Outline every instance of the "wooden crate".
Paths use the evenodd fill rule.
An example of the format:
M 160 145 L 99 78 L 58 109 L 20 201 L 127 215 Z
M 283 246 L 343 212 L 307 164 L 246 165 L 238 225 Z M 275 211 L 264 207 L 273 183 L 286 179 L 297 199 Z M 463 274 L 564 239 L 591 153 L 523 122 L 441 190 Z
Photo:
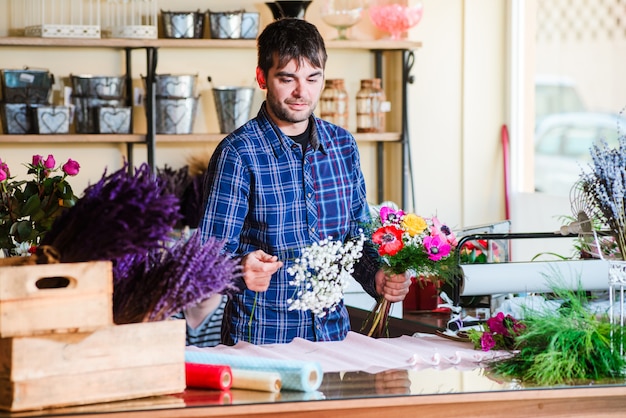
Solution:
M 95 262 L 8 266 L 0 267 L 0 337 L 26 336 L 54 332 L 92 331 L 113 324 L 112 295 L 113 291 L 112 264 L 109 260 Z
M 109 326 L 90 333 L 68 333 L 6 338 L 0 339 L 0 410 L 18 411 L 122 400 L 177 393 L 185 390 L 185 374 L 184 359 L 186 326 L 184 320 L 169 320 L 163 321 Z

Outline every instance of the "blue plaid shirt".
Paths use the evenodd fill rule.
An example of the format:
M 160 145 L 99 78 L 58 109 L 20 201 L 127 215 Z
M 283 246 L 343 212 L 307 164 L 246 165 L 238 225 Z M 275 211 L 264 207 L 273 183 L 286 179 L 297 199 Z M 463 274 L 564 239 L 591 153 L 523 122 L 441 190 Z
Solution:
M 255 344 L 286 343 L 297 337 L 315 341 L 343 340 L 351 328 L 347 310 L 342 301 L 337 310 L 320 319 L 309 311 L 288 310 L 287 299 L 294 296 L 294 287 L 288 284 L 292 277 L 287 273 L 287 269 L 304 248 L 329 236 L 342 241 L 358 234 L 363 223 L 369 222 L 369 209 L 357 145 L 351 134 L 344 129 L 312 116 L 311 136 L 304 157 L 300 146 L 282 132 L 269 118 L 263 104 L 257 116 L 221 141 L 209 162 L 206 190 L 208 194 L 205 214 L 199 228 L 205 240 L 211 236 L 225 241 L 227 251 L 239 257 L 259 249 L 277 256 L 285 265 L 275 273 L 266 292 L 255 292 L 245 289 L 231 297 L 226 307 L 222 333 L 224 343 L 233 344 L 240 340 L 249 341 Z M 355 268 L 355 278 L 371 296 L 376 297 L 374 276 L 380 265 L 375 250 L 369 247 Z

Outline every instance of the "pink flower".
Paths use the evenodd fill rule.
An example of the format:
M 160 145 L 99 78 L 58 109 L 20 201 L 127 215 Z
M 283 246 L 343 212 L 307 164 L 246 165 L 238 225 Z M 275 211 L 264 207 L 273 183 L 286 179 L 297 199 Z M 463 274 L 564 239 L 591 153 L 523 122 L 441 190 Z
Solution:
M 484 332 L 481 336 L 480 340 L 482 351 L 488 351 L 495 347 L 495 341 L 492 333 L 488 332 Z
M 504 316 L 503 312 L 497 312 L 496 316 L 492 317 L 487 320 L 487 326 L 491 332 L 505 336 L 509 333 L 508 332 L 504 323 L 505 316 Z
M 4 179 L 0 173 L 0 181 L 3 181 L 9 178 L 10 176 L 10 171 L 8 165 L 5 163 L 0 159 L 0 169 L 3 173 L 4 175 Z
M 402 231 L 394 226 L 384 226 L 375 231 L 372 235 L 372 241 L 379 246 L 378 251 L 381 256 L 392 256 L 398 253 L 404 246 L 402 239 Z
M 48 155 L 47 159 L 45 160 L 43 164 L 45 169 L 52 169 L 55 167 L 56 163 L 55 159 L 54 159 L 53 155 Z
M 424 247 L 428 254 L 428 258 L 433 261 L 438 261 L 445 257 L 449 255 L 451 251 L 451 245 L 440 236 L 436 235 L 434 236 L 428 236 L 424 238 L 423 243 Z
M 8 177 L 8 176 L 7 172 L 3 169 L 2 165 L 0 163 L 0 182 L 1 182 L 5 181 Z
M 392 208 L 387 206 L 383 206 L 380 210 L 380 217 L 382 224 L 389 222 L 395 224 L 399 224 L 401 219 L 405 214 L 405 212 L 401 210 L 395 210 Z
M 68 160 L 62 167 L 63 172 L 68 175 L 70 176 L 74 176 L 78 174 L 80 167 L 79 163 L 77 161 L 70 159 L 68 159 Z
M 32 160 L 32 165 L 35 167 L 42 165 L 43 165 L 43 156 L 39 155 L 33 155 Z
M 436 235 L 440 236 L 452 246 L 456 246 L 458 242 L 456 236 L 448 226 L 440 222 L 437 217 L 432 217 L 433 226 L 431 228 L 431 235 Z

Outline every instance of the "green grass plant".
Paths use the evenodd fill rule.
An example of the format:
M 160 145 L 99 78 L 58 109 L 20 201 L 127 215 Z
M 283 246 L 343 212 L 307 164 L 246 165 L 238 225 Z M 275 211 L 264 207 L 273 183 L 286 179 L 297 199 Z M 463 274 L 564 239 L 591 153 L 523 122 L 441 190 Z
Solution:
M 549 386 L 620 379 L 625 376 L 626 361 L 621 352 L 626 347 L 623 329 L 619 325 L 611 324 L 606 315 L 599 315 L 587 309 L 588 299 L 583 289 L 571 290 L 555 287 L 553 293 L 559 299 L 564 301 L 559 309 L 551 312 L 526 310 L 523 322 L 526 326 L 525 330 L 516 338 L 515 345 L 517 352 L 514 356 L 491 363 L 490 371 L 496 375 L 518 379 L 523 383 L 535 384 L 541 386 Z

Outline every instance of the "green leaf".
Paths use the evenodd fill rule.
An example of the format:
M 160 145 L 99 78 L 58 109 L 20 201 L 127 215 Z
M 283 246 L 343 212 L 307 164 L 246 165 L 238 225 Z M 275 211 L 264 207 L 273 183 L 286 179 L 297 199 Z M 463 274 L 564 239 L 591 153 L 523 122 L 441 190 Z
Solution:
M 38 210 L 40 210 L 41 205 L 41 201 L 38 195 L 34 195 L 30 196 L 24 205 L 22 209 L 22 216 L 31 216 L 35 214 Z

